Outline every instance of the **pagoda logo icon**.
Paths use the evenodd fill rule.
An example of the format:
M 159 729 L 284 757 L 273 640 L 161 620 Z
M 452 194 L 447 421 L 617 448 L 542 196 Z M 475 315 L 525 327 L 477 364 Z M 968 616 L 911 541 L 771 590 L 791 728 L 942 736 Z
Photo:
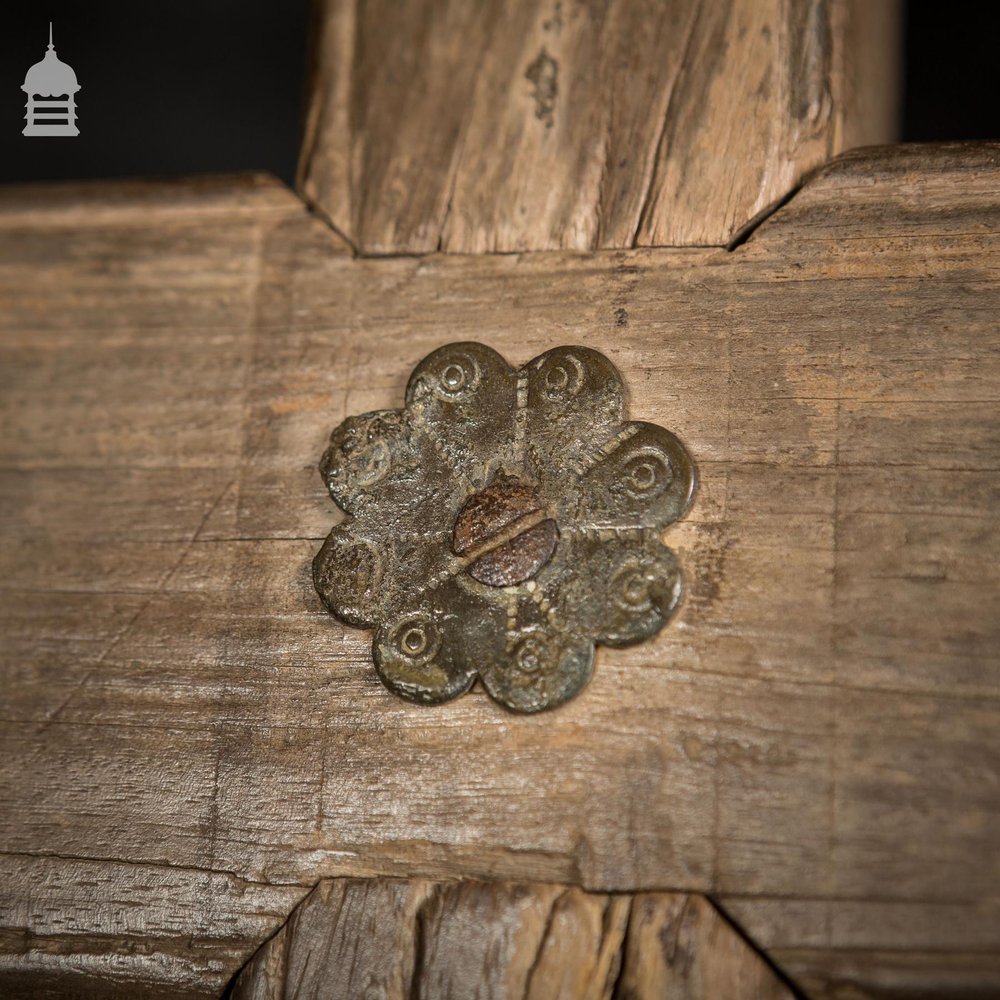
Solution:
M 73 69 L 57 57 L 52 38 L 52 25 L 50 21 L 48 48 L 43 59 L 29 68 L 21 89 L 27 94 L 26 115 L 26 124 L 22 134 L 28 136 L 76 136 L 80 134 L 76 122 L 75 94 L 81 89 Z

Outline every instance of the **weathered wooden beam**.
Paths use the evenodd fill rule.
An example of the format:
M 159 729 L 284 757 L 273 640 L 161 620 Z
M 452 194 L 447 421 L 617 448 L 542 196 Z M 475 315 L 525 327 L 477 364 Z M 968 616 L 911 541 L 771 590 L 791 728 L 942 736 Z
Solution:
M 325 879 L 296 909 L 290 921 L 255 954 L 234 985 L 231 1000 L 312 1000 L 377 996 L 386 1000 L 604 1000 L 718 1000 L 792 1000 L 792 993 L 775 972 L 703 896 L 669 893 L 608 896 L 552 884 L 435 882 L 419 879 Z
M 1000 383 L 996 317 L 1000 308 L 1000 149 L 980 146 L 852 154 L 822 172 L 739 248 L 359 260 L 279 186 L 234 183 L 200 203 L 183 190 L 125 194 L 101 185 L 37 208 L 15 189 L 0 193 L 0 374 L 5 430 L 0 442 L 2 513 L 0 852 L 5 853 L 0 973 L 16 985 L 30 975 L 98 992 L 108 964 L 138 992 L 188 992 L 197 962 L 215 962 L 206 992 L 236 968 L 320 877 L 385 875 L 555 881 L 595 891 L 710 891 L 820 995 L 846 965 L 858 990 L 950 987 L 957 979 L 986 993 L 1000 983 L 982 945 L 997 931 L 996 817 L 1000 807 L 999 567 Z M 675 621 L 648 645 L 599 652 L 594 680 L 575 702 L 538 718 L 507 715 L 478 691 L 436 710 L 408 705 L 384 691 L 370 667 L 368 634 L 339 626 L 319 605 L 308 564 L 336 516 L 315 468 L 329 430 L 348 413 L 399 405 L 408 371 L 434 346 L 474 336 L 518 363 L 558 343 L 581 342 L 606 352 L 626 377 L 634 413 L 677 430 L 701 469 L 701 490 L 690 515 L 667 535 L 686 572 L 686 599 Z M 128 888 L 147 873 L 199 873 L 186 888 Z M 932 951 L 930 927 L 945 914 L 950 928 L 978 928 L 967 943 L 949 931 Z M 234 888 L 224 907 L 197 880 L 218 875 Z M 808 935 L 774 911 L 808 915 Z M 109 894 L 89 903 L 96 871 Z M 885 955 L 857 951 L 868 933 Z
M 166 864 L 138 864 L 106 858 L 96 860 L 0 853 L 0 993 L 5 999 L 62 1000 L 67 997 L 220 997 L 236 971 L 262 940 L 271 935 L 308 891 L 301 887 L 255 883 L 223 872 Z
M 460 0 L 324 0 L 319 4 L 309 111 L 300 164 L 299 190 L 365 254 L 507 251 L 727 244 L 753 219 L 785 197 L 808 171 L 846 148 L 895 139 L 899 8 L 890 0 L 740 0 L 710 4 L 693 0 L 491 0 L 475 4 Z

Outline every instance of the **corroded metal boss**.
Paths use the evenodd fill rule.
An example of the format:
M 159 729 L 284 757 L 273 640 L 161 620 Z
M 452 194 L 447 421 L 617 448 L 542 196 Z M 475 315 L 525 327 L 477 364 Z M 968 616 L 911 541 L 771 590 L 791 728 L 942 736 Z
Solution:
M 319 469 L 335 503 L 350 516 L 332 531 L 313 562 L 315 586 L 330 612 L 349 625 L 374 628 L 373 658 L 380 677 L 393 692 L 417 702 L 443 702 L 469 689 L 478 675 L 491 697 L 512 710 L 530 712 L 556 706 L 576 694 L 591 676 L 595 642 L 618 647 L 646 639 L 661 628 L 679 601 L 682 580 L 674 553 L 660 541 L 660 532 L 687 511 L 695 488 L 695 470 L 687 451 L 672 433 L 654 424 L 624 421 L 624 388 L 617 370 L 604 355 L 583 347 L 556 347 L 514 371 L 494 350 L 477 343 L 457 343 L 436 350 L 416 367 L 407 386 L 405 408 L 350 417 L 333 431 Z

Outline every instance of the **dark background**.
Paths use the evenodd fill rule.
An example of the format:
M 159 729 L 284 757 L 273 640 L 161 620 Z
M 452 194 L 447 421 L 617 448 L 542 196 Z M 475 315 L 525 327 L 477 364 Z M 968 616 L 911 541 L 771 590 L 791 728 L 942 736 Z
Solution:
M 310 0 L 176 0 L 172 3 L 114 0 L 41 3 L 7 0 L 0 28 L 0 182 L 252 170 L 269 170 L 289 183 L 293 180 L 303 109 Z M 904 141 L 1000 138 L 1000 106 L 996 50 L 1000 29 L 1000 3 L 912 0 L 907 4 L 904 48 L 905 82 L 901 136 Z M 27 68 L 45 54 L 50 18 L 58 55 L 75 69 L 84 89 L 78 94 L 80 135 L 72 139 L 44 141 L 22 137 L 25 96 L 20 89 Z
M 303 110 L 310 5 L 307 0 L 130 0 L 82 0 L 38 3 L 33 0 L 3 0 L 0 21 L 0 182 L 71 178 L 153 176 L 260 169 L 269 170 L 289 182 L 293 179 Z M 23 137 L 26 94 L 20 90 L 27 68 L 45 55 L 49 20 L 53 21 L 54 43 L 59 58 L 73 67 L 83 88 L 77 95 L 79 136 L 67 139 Z

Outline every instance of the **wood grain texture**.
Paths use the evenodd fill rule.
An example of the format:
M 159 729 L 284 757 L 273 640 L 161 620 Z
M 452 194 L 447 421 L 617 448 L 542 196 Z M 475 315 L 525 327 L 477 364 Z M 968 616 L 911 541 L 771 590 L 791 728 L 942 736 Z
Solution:
M 792 1000 L 792 993 L 769 966 L 703 896 L 669 893 L 609 896 L 551 884 L 440 882 L 417 879 L 325 879 L 296 910 L 288 924 L 267 942 L 239 974 L 230 1000 L 303 1000 L 373 998 L 384 1000 L 655 1000 Z
M 693 0 L 493 0 L 473 4 L 458 0 L 323 0 L 318 7 L 310 104 L 300 164 L 299 189 L 363 253 L 479 252 L 727 244 L 753 219 L 787 195 L 808 171 L 846 148 L 895 138 L 898 6 L 889 0 L 732 0 L 708 3 Z
M 69 996 L 104 997 L 218 997 L 258 943 L 283 924 L 288 912 L 307 894 L 304 888 L 254 883 L 222 872 L 168 865 L 5 854 L 0 857 L 0 991 L 4 997 L 62 1000 Z
M 939 895 L 939 901 L 863 900 L 845 899 L 834 901 L 812 898 L 726 898 L 725 913 L 753 931 L 754 939 L 807 996 L 835 1000 L 861 998 L 978 998 L 995 994 L 1000 980 L 1000 907 L 994 894 L 974 906 Z
M 0 657 L 0 850 L 8 856 L 0 972 L 14 994 L 29 974 L 97 993 L 107 985 L 94 968 L 109 961 L 136 994 L 193 990 L 189 968 L 212 959 L 218 978 L 232 973 L 302 894 L 324 876 L 393 876 L 558 882 L 596 891 L 708 891 L 822 998 L 997 991 L 1000 780 L 1000 523 L 1000 342 L 1000 149 L 987 146 L 865 151 L 832 164 L 734 252 L 706 249 L 356 260 L 292 197 L 273 186 L 260 213 L 246 209 L 247 183 L 216 191 L 208 206 L 146 220 L 149 191 L 130 199 L 100 187 L 36 212 L 11 191 L 0 196 L 0 379 L 4 433 L 0 441 Z M 330 429 L 347 414 L 399 405 L 410 368 L 436 345 L 474 336 L 518 364 L 559 343 L 583 342 L 608 354 L 626 378 L 632 414 L 675 429 L 698 462 L 702 487 L 690 515 L 667 534 L 687 577 L 680 614 L 654 641 L 627 650 L 599 650 L 594 680 L 574 702 L 537 718 L 509 716 L 478 691 L 432 710 L 387 694 L 370 667 L 370 636 L 338 625 L 319 605 L 308 564 L 336 516 L 315 468 Z M 140 880 L 150 871 L 192 879 L 186 887 L 89 902 L 94 870 Z M 40 884 L 81 902 L 70 924 L 53 908 L 34 909 Z M 224 908 L 197 880 L 218 877 L 234 888 Z M 139 949 L 118 912 L 154 930 Z M 228 938 L 212 921 L 230 911 L 237 926 Z M 91 223 L 88 201 L 117 208 Z M 180 187 L 155 196 L 192 206 Z M 65 960 L 77 943 L 91 965 Z

